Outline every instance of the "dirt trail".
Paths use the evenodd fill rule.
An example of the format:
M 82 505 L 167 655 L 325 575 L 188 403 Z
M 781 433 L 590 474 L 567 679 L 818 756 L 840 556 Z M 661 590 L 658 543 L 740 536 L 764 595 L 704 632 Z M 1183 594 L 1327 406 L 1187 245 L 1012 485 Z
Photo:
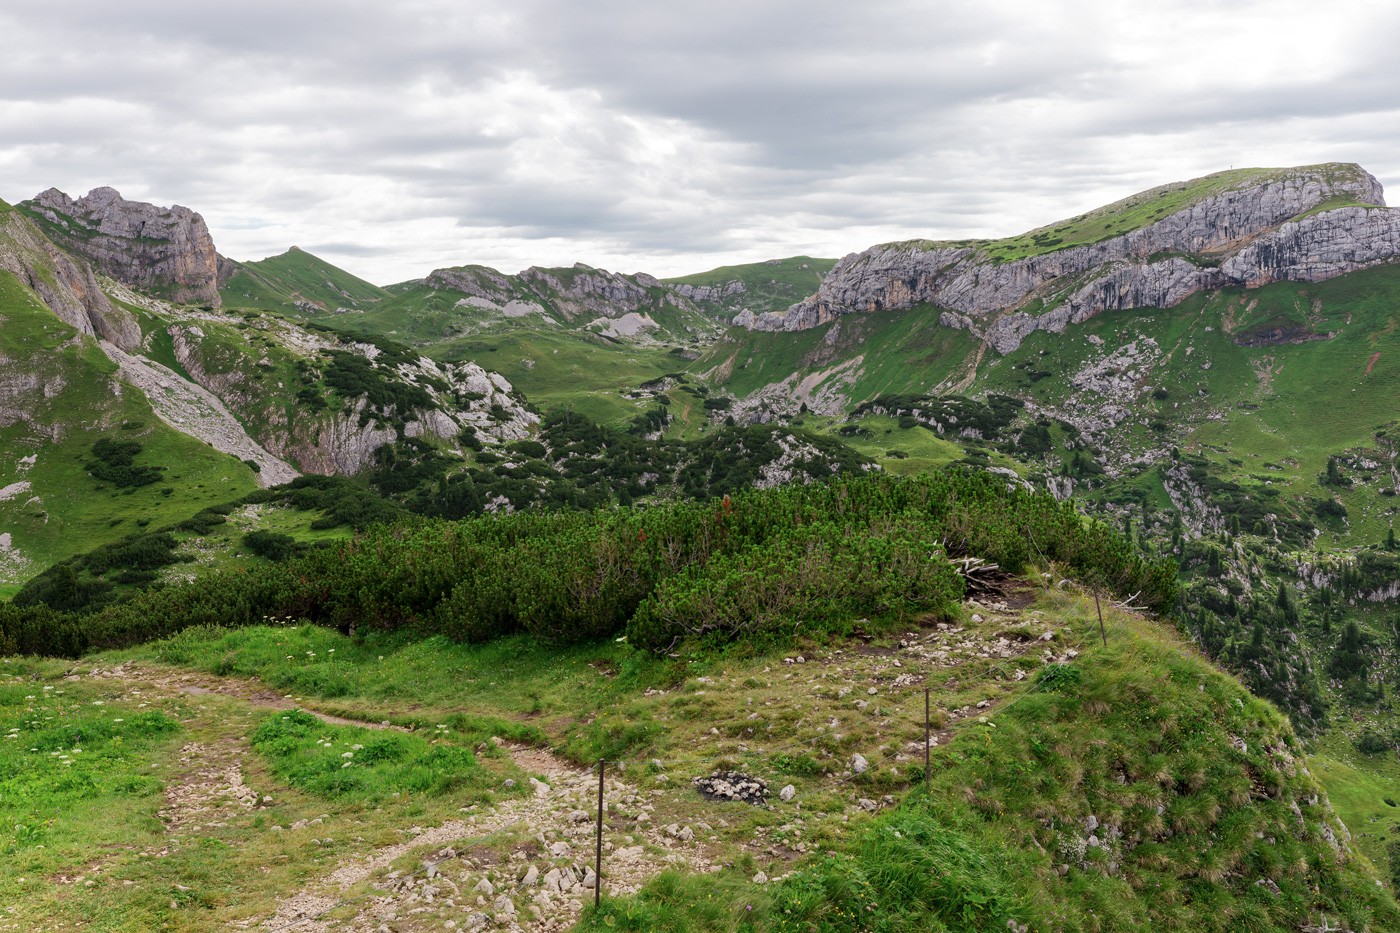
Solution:
M 597 801 L 597 772 L 577 767 L 546 750 L 493 740 L 527 776 L 531 794 L 509 797 L 491 808 L 465 807 L 463 816 L 434 827 L 408 826 L 399 830 L 403 840 L 343 861 L 319 880 L 281 898 L 274 916 L 234 924 L 235 928 L 312 933 L 334 930 L 367 931 L 456 928 L 461 930 L 498 929 L 551 933 L 572 927 L 593 889 L 593 839 Z M 615 895 L 635 892 L 652 877 L 670 866 L 703 872 L 714 868 L 695 830 L 651 825 L 652 797 L 610 774 L 605 783 L 606 834 L 604 876 L 605 891 Z M 219 827 L 268 801 L 244 783 L 244 758 L 252 752 L 246 741 L 229 739 L 213 744 L 190 742 L 179 751 L 180 777 L 168 783 L 160 815 L 171 835 Z M 330 724 L 410 731 L 391 724 L 359 721 L 317 711 L 256 681 L 126 662 L 85 676 L 124 683 L 130 699 L 143 700 L 189 696 L 218 696 L 270 710 L 301 709 Z M 409 869 L 392 870 L 396 861 L 415 855 L 419 857 Z M 374 885 L 367 891 L 352 890 L 366 883 Z

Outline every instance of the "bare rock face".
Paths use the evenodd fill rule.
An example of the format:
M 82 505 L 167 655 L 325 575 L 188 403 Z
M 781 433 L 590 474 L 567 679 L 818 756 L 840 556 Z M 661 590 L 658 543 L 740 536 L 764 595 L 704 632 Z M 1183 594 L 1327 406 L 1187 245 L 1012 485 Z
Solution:
M 5 207 L 0 212 L 0 269 L 11 273 L 31 288 L 58 317 L 84 334 L 99 337 L 125 350 L 133 350 L 140 344 L 141 336 L 138 324 L 130 313 L 113 305 L 102 291 L 91 268 L 86 262 L 76 261 L 57 247 L 29 220 L 20 213 Z
M 485 266 L 468 266 L 435 270 L 424 281 L 431 287 L 459 292 L 468 296 L 467 303 L 480 308 L 495 309 L 508 316 L 551 310 L 565 321 L 639 319 L 662 303 L 686 310 L 698 311 L 688 292 L 693 286 L 671 287 L 644 273 L 627 275 L 594 268 L 581 263 L 566 269 L 531 267 L 512 277 Z M 724 288 L 737 285 L 742 292 L 742 283 L 734 282 Z
M 1380 183 L 1358 166 L 1333 164 L 1284 171 L 1219 192 L 1123 235 L 1011 261 L 996 261 L 982 244 L 892 243 L 842 258 L 814 295 L 780 313 L 752 316 L 734 322 L 757 330 L 794 331 L 823 325 L 844 314 L 908 308 L 923 302 L 944 309 L 942 324 L 972 330 L 1002 354 L 1013 350 L 1035 329 L 1055 332 L 1109 310 L 1146 307 L 1171 307 L 1200 290 L 1236 285 L 1251 287 L 1279 280 L 1318 281 L 1400 256 L 1400 212 L 1385 208 Z M 1102 209 L 1125 211 L 1180 186 L 1166 186 Z M 1356 206 L 1311 210 L 1350 202 Z
M 709 285 L 693 285 L 684 283 L 668 286 L 672 291 L 684 298 L 697 302 L 716 302 L 747 292 L 745 284 L 739 280 L 732 280 L 724 283 Z
M 219 259 L 203 217 L 182 206 L 165 207 L 125 200 L 114 188 L 100 187 L 76 201 L 57 189 L 48 189 L 20 207 L 46 222 L 46 233 L 68 251 L 89 261 L 101 272 L 125 284 L 177 302 L 218 306 Z
M 551 296 L 557 309 L 567 318 L 572 319 L 584 316 L 616 318 L 629 313 L 643 311 L 654 303 L 650 289 L 661 288 L 661 283 L 650 275 L 640 274 L 630 277 L 578 264 L 569 270 L 549 270 L 531 267 L 520 274 L 519 280 L 535 290 Z

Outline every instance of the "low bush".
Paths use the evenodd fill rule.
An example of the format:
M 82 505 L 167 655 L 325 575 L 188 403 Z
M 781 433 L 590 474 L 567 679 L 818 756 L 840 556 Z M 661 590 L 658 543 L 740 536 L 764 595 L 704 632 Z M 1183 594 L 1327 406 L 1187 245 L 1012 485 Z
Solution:
M 196 583 L 151 589 L 92 613 L 76 629 L 53 602 L 39 615 L 8 615 L 14 650 L 67 655 L 98 647 L 123 647 L 200 625 L 241 626 L 270 617 L 293 617 L 351 632 L 361 629 L 400 630 L 478 641 L 519 630 L 560 645 L 627 634 L 638 644 L 659 652 L 688 637 L 713 645 L 736 639 L 782 640 L 808 630 L 836 631 L 856 617 L 942 610 L 962 594 L 947 558 L 973 555 L 1017 573 L 1033 561 L 1057 561 L 1083 579 L 1159 612 L 1169 611 L 1176 597 L 1175 563 L 1146 558 L 1119 532 L 1044 494 L 1009 488 L 1001 478 L 977 471 L 951 470 L 923 477 L 843 476 L 826 483 L 749 491 L 715 501 L 667 502 L 586 512 L 529 512 L 373 527 L 346 543 L 303 551 L 280 562 L 207 574 Z M 318 490 L 319 478 L 278 495 L 344 498 L 345 488 Z M 273 535 L 263 543 L 273 549 L 285 543 Z

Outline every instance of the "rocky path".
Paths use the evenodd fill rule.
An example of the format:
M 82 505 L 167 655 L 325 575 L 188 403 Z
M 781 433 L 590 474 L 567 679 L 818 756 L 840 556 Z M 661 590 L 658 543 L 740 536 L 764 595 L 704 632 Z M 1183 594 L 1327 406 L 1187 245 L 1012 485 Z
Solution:
M 265 487 L 288 482 L 300 475 L 294 468 L 269 452 L 249 436 L 242 425 L 217 396 L 151 360 L 130 354 L 103 340 L 101 349 L 118 365 L 120 378 L 144 392 L 157 415 L 172 427 L 209 444 L 216 449 L 244 460 L 251 460 L 260 466 L 259 483 Z
M 433 826 L 407 825 L 396 830 L 401 840 L 345 859 L 318 879 L 280 898 L 274 914 L 234 924 L 237 929 L 276 931 L 404 931 L 424 929 L 555 931 L 571 928 L 594 889 L 594 840 L 598 782 L 595 770 L 579 768 L 545 750 L 493 740 L 526 776 L 531 794 L 508 797 L 492 807 L 464 807 L 459 818 Z M 700 872 L 714 868 L 696 828 L 654 825 L 652 796 L 610 773 L 605 782 L 604 891 L 614 895 L 634 892 L 660 871 L 673 866 Z M 179 777 L 168 782 L 159 816 L 173 837 L 218 829 L 273 801 L 244 783 L 251 748 L 246 740 L 227 737 L 214 741 L 190 741 L 178 751 Z M 163 698 L 217 696 L 269 710 L 300 708 L 331 724 L 400 730 L 391 724 L 355 721 L 309 708 L 254 681 L 126 662 L 86 676 L 123 683 L 126 700 L 145 704 Z M 296 831 L 319 822 L 323 817 L 286 827 Z M 518 782 L 505 778 L 503 790 L 513 790 Z

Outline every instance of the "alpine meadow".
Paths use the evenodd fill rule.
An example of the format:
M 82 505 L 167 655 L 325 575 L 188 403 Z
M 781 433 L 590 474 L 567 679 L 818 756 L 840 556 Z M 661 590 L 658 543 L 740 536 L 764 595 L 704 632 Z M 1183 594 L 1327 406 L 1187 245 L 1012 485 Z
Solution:
M 1379 931 L 1400 929 L 1400 544 L 1400 214 L 1361 165 L 1237 168 L 1148 190 L 1073 218 L 1002 239 L 893 241 L 836 259 L 794 255 L 671 278 L 577 265 L 504 271 L 465 263 L 381 287 L 296 246 L 255 262 L 222 256 L 202 215 L 98 188 L 79 198 L 51 188 L 0 213 L 0 930 L 527 931 Z

